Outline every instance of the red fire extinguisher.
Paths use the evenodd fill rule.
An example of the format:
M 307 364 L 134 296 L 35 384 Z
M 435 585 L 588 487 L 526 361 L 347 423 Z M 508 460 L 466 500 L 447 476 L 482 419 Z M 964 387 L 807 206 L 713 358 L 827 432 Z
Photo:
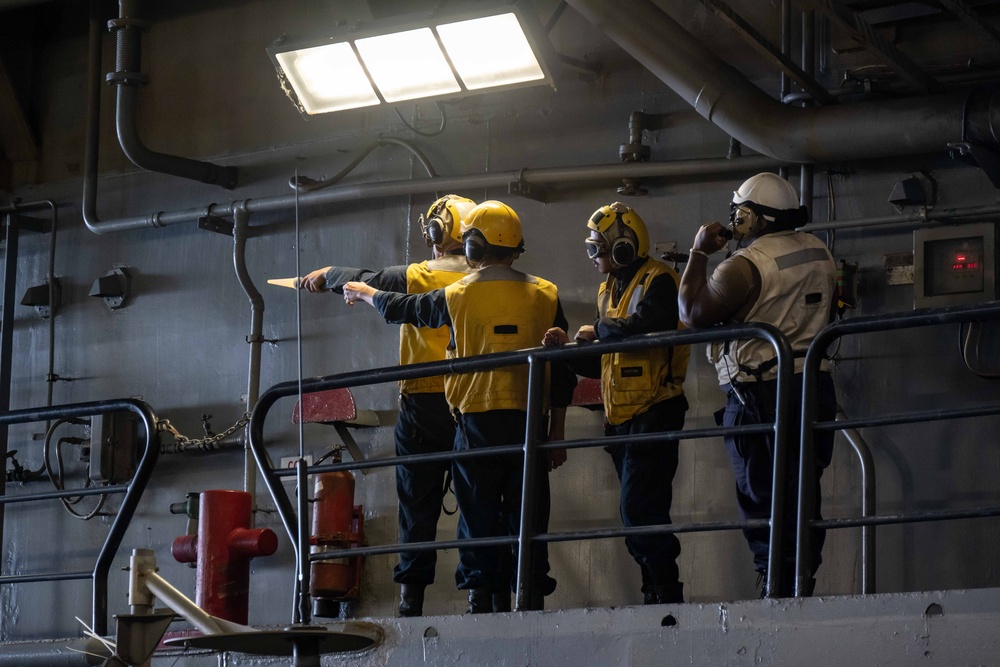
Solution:
M 315 479 L 313 515 L 311 544 L 313 553 L 356 548 L 362 544 L 363 526 L 362 507 L 354 505 L 355 479 L 349 470 L 318 474 Z M 361 557 L 345 557 L 330 560 L 314 561 L 311 566 L 311 595 L 316 602 L 314 613 L 319 616 L 339 616 L 339 604 L 330 604 L 358 600 L 361 575 Z

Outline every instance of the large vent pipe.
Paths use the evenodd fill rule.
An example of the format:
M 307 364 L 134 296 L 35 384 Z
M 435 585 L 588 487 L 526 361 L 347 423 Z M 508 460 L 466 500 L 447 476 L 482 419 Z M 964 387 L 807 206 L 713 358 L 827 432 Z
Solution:
M 745 145 L 761 153 L 789 162 L 806 163 L 851 160 L 945 151 L 947 142 L 959 142 L 972 135 L 996 147 L 1000 121 L 989 109 L 993 95 L 946 94 L 927 97 L 818 108 L 791 108 L 768 96 L 734 68 L 726 63 L 650 0 L 566 0 L 574 8 L 709 120 Z M 967 98 L 971 104 L 967 115 L 977 126 L 964 128 Z

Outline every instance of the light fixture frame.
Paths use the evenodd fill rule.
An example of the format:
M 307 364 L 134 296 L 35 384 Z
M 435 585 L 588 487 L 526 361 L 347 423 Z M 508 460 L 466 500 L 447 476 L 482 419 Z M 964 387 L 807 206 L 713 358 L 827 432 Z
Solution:
M 394 105 L 424 101 L 453 99 L 543 85 L 556 89 L 551 65 L 558 62 L 544 29 L 534 15 L 515 4 L 486 4 L 475 9 L 442 13 L 421 13 L 362 23 L 338 30 L 330 36 L 279 42 L 265 49 L 275 69 L 283 91 L 299 112 L 306 120 L 334 112 L 308 113 L 291 84 L 277 57 L 281 53 L 345 42 L 349 43 L 378 99 L 378 104 L 350 108 L 339 111 L 358 111 L 386 105 Z M 438 25 L 501 15 L 514 14 L 543 74 L 543 78 L 471 90 L 467 89 L 458 71 L 449 56 L 436 29 Z M 361 57 L 355 42 L 360 39 L 391 34 L 421 28 L 430 28 L 460 88 L 457 92 L 430 95 L 396 102 L 387 102 Z

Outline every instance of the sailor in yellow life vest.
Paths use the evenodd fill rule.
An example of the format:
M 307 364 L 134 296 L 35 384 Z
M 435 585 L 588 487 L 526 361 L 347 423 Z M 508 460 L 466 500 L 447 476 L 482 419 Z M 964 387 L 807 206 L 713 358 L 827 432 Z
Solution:
M 581 343 L 613 340 L 636 334 L 677 330 L 678 326 L 677 273 L 667 265 L 649 257 L 649 236 L 644 222 L 634 210 L 617 202 L 599 208 L 588 221 L 589 236 L 585 241 L 588 255 L 598 270 L 608 277 L 598 291 L 598 316 L 594 325 L 581 326 L 574 339 Z M 607 437 L 682 430 L 688 405 L 682 387 L 690 354 L 689 345 L 601 355 L 599 370 L 596 356 L 573 368 L 581 375 L 601 378 Z M 624 527 L 671 523 L 672 481 L 678 466 L 678 442 L 671 441 L 640 445 L 626 442 L 607 446 L 621 484 L 620 513 Z M 626 546 L 641 570 L 644 604 L 683 602 L 683 589 L 676 560 L 680 552 L 680 541 L 672 534 L 626 537 Z M 564 328 L 548 330 L 542 342 L 548 347 L 569 342 Z
M 362 280 L 379 289 L 410 294 L 420 294 L 449 285 L 470 272 L 461 240 L 461 221 L 476 205 L 473 200 L 450 194 L 436 200 L 419 220 L 423 236 L 428 246 L 433 248 L 434 259 L 413 264 L 388 267 L 376 272 L 368 269 L 329 266 L 309 273 L 299 282 L 302 288 L 314 293 L 330 291 L 341 295 L 344 283 Z M 455 423 L 445 398 L 443 377 L 438 376 L 400 381 L 399 411 L 394 435 L 396 454 L 400 456 L 451 451 L 455 441 Z M 396 487 L 398 498 L 398 524 L 401 543 L 431 541 L 435 539 L 451 462 L 445 461 L 396 466 Z M 425 588 L 435 580 L 436 551 L 401 552 L 393 574 L 394 582 L 401 584 L 399 616 L 422 616 Z M 400 328 L 400 365 L 444 360 L 450 333 L 446 326 L 433 329 L 403 324 Z M 459 538 L 464 534 L 464 525 L 459 520 Z
M 451 327 L 450 357 L 465 357 L 535 347 L 549 327 L 567 327 L 554 283 L 513 269 L 510 265 L 524 250 L 520 221 L 513 209 L 498 201 L 486 201 L 475 208 L 462 222 L 466 258 L 475 271 L 449 286 L 419 295 L 393 294 L 356 281 L 344 286 L 345 301 L 363 300 L 373 305 L 387 320 L 429 327 Z M 456 449 L 462 450 L 524 443 L 526 425 L 527 391 L 527 365 L 487 371 L 445 376 L 445 393 L 457 419 Z M 455 492 L 471 538 L 516 534 L 519 528 L 523 463 L 517 456 L 466 459 L 455 462 Z M 491 595 L 509 591 L 512 583 L 500 564 L 500 550 L 494 548 L 464 549 L 457 577 L 458 589 L 469 589 L 469 613 L 491 612 Z M 551 417 L 546 439 L 563 440 L 565 409 L 571 399 L 576 376 L 554 363 L 551 375 Z M 528 607 L 542 609 L 544 596 L 555 590 L 555 580 L 548 576 L 549 568 L 546 545 L 540 544 L 533 549 L 534 591 Z M 535 529 L 544 532 L 547 528 L 549 504 L 548 475 L 541 475 Z M 549 457 L 549 470 L 565 461 L 565 449 Z M 504 527 L 498 531 L 497 516 L 502 517 Z

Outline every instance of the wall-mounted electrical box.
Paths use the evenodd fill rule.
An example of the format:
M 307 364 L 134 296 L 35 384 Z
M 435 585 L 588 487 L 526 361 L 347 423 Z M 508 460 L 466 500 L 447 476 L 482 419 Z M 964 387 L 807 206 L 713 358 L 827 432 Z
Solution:
M 116 412 L 92 417 L 91 429 L 90 478 L 96 483 L 121 483 L 128 482 L 134 474 L 138 460 L 141 440 L 140 425 L 136 416 L 130 412 Z
M 975 224 L 943 226 L 914 232 L 914 273 L 915 307 L 939 307 L 978 303 L 998 299 L 996 225 L 992 223 L 975 223 Z

